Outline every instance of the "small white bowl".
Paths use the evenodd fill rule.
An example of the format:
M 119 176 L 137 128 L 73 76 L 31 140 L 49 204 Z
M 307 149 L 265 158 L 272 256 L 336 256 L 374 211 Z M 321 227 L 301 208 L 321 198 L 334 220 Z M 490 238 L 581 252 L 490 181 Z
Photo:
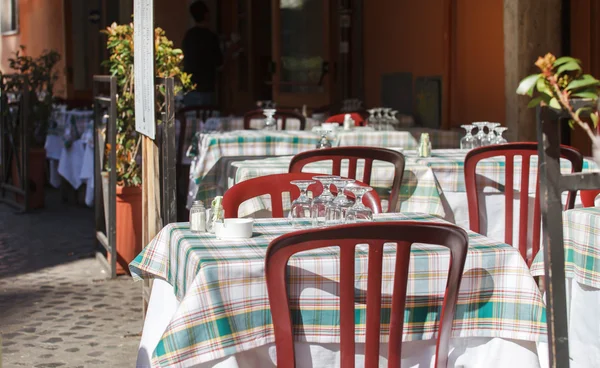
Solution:
M 224 223 L 215 223 L 215 234 L 217 238 L 224 239 L 248 239 L 252 237 L 254 219 L 224 219 Z

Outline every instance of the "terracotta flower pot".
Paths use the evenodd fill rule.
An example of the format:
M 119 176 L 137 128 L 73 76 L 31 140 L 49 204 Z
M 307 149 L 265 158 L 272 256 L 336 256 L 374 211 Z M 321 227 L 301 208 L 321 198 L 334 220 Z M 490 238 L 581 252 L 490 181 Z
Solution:
M 117 274 L 129 274 L 128 264 L 141 252 L 142 248 L 142 191 L 141 187 L 129 187 L 117 186 L 116 191 L 116 230 L 117 264 Z
M 44 148 L 30 148 L 28 154 L 28 172 L 27 176 L 29 181 L 29 209 L 36 209 L 43 208 L 45 204 L 45 193 L 44 189 L 45 183 L 45 169 L 46 153 Z M 11 164 L 13 185 L 18 187 L 21 185 L 16 163 L 14 157 Z M 19 204 L 24 202 L 24 197 L 20 195 L 16 195 L 16 200 Z

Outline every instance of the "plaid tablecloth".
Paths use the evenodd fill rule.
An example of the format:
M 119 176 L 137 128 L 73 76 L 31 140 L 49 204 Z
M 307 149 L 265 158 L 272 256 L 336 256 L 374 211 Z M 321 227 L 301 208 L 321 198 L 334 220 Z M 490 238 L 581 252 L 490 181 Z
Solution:
M 406 164 L 399 200 L 395 207 L 402 212 L 421 212 L 444 217 L 445 213 L 441 198 L 441 189 L 432 170 L 428 167 L 415 162 Z M 282 156 L 256 160 L 254 159 L 230 162 L 230 166 L 227 170 L 228 179 L 227 188 L 249 179 L 274 174 L 287 173 L 292 156 Z M 380 161 L 375 161 L 372 168 L 371 185 L 378 193 L 382 199 L 382 206 L 386 212 L 389 205 L 387 200 L 394 176 L 394 168 L 392 164 Z M 262 196 L 246 201 L 240 208 L 239 216 L 249 216 L 261 210 L 271 210 L 270 196 Z M 331 162 L 319 162 L 307 165 L 304 172 L 325 173 L 331 173 Z M 197 196 L 204 201 L 212 200 L 212 192 L 200 191 Z M 364 164 L 360 161 L 357 167 L 357 177 L 362 177 Z M 347 175 L 347 164 L 342 166 L 342 176 Z M 289 200 L 284 202 L 284 210 L 289 210 L 290 204 Z
M 565 255 L 565 265 L 566 277 L 574 279 L 581 284 L 600 289 L 600 208 L 596 207 L 586 208 L 568 210 L 563 213 L 563 231 Z M 534 276 L 539 276 L 544 275 L 544 267 L 543 252 L 541 249 L 531 267 L 531 271 Z
M 256 221 L 254 228 L 255 236 L 248 240 L 218 240 L 211 234 L 192 234 L 187 223 L 168 224 L 129 266 L 134 278 L 163 278 L 173 286 L 180 305 L 153 354 L 153 364 L 161 366 L 182 367 L 209 361 L 274 342 L 264 271 L 264 257 L 269 242 L 279 235 L 293 231 L 287 220 L 280 219 L 266 219 Z M 544 341 L 546 332 L 545 311 L 540 293 L 523 260 L 514 248 L 470 232 L 470 244 L 453 327 L 453 337 L 495 337 L 531 341 Z M 321 343 L 339 343 L 339 300 L 337 296 L 339 259 L 334 247 L 304 253 L 291 259 L 289 271 L 292 304 L 298 303 L 299 308 L 293 312 L 294 319 L 304 321 L 297 341 Z M 449 255 L 444 247 L 416 244 L 412 249 L 403 341 L 431 339 L 435 337 L 438 317 L 445 288 Z M 357 249 L 356 288 L 366 290 L 367 250 L 359 245 Z M 391 294 L 394 246 L 385 248 L 383 280 L 385 294 Z M 431 222 L 443 221 L 431 216 L 416 214 L 390 214 L 379 216 L 377 220 L 415 220 Z M 364 342 L 365 315 L 364 300 L 357 301 L 357 342 Z M 389 314 L 383 313 L 382 342 L 386 340 Z M 389 308 L 389 298 L 383 298 L 384 308 Z M 359 299 L 367 293 L 359 293 Z
M 429 133 L 433 148 L 439 149 L 458 148 L 459 146 L 460 136 L 459 132 L 435 129 L 419 128 L 402 128 L 401 130 L 395 131 L 378 131 L 358 130 L 347 132 L 342 130 L 337 135 L 337 146 L 351 146 L 390 147 L 399 147 L 405 149 L 418 149 L 421 133 Z

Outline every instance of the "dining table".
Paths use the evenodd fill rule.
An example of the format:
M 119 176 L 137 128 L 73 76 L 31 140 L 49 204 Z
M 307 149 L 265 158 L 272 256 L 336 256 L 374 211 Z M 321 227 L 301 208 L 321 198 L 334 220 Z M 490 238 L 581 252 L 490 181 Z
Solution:
M 395 148 L 390 148 L 402 152 L 405 157 L 405 169 L 398 202 L 392 211 L 422 212 L 438 216 L 464 228 L 469 228 L 469 208 L 467 198 L 464 170 L 464 159 L 469 150 L 451 149 L 434 149 L 429 157 L 419 157 L 418 151 Z M 504 241 L 505 230 L 505 159 L 501 157 L 483 159 L 476 167 L 476 181 L 478 190 L 482 192 L 482 202 L 480 206 L 481 230 L 482 234 L 499 241 Z M 250 158 L 239 161 L 230 160 L 226 169 L 227 178 L 218 183 L 220 193 L 240 182 L 261 176 L 288 172 L 292 156 L 254 159 Z M 379 194 L 382 199 L 384 210 L 389 207 L 387 200 L 394 176 L 394 166 L 388 162 L 374 161 L 371 178 L 371 185 Z M 248 201 L 242 204 L 239 215 L 249 217 L 266 216 L 270 209 L 270 199 L 266 195 Z M 533 210 L 537 177 L 537 157 L 533 156 L 530 161 L 528 206 L 531 214 Z M 310 163 L 303 171 L 324 174 L 331 173 L 331 162 Z M 520 157 L 515 157 L 514 172 L 514 188 L 520 187 L 522 161 Z M 592 159 L 584 159 L 583 172 L 595 171 L 599 168 Z M 210 201 L 217 191 L 199 191 L 197 198 Z M 514 215 L 514 245 L 518 246 L 518 224 L 519 218 L 517 210 Z M 568 173 L 572 169 L 569 160 L 561 159 L 561 172 Z M 359 162 L 357 168 L 357 178 L 361 177 L 364 164 Z M 514 209 L 519 209 L 519 195 L 514 196 Z M 341 176 L 347 174 L 347 164 L 342 167 Z M 288 207 L 290 202 L 284 202 Z M 577 198 L 578 206 L 581 201 Z M 566 192 L 563 199 L 566 200 Z
M 138 353 L 137 367 L 275 367 L 275 345 L 264 272 L 265 255 L 269 243 L 277 237 L 295 230 L 287 218 L 254 219 L 253 237 L 249 239 L 219 239 L 208 233 L 191 233 L 188 222 L 167 224 L 129 265 L 134 280 L 154 279 Z M 469 245 L 450 341 L 449 366 L 474 367 L 504 367 L 511 366 L 540 367 L 537 345 L 546 342 L 546 317 L 542 296 L 523 259 L 515 248 L 479 234 L 468 232 Z M 288 266 L 289 294 L 294 310 L 296 359 L 299 367 L 339 367 L 339 251 L 332 247 L 302 253 L 291 258 Z M 414 244 L 411 249 L 411 265 L 409 269 L 403 338 L 402 367 L 430 367 L 433 363 L 438 320 L 446 285 L 449 256 L 448 248 L 427 244 Z M 364 363 L 366 274 L 368 246 L 358 244 L 356 250 L 356 338 L 358 367 Z M 396 245 L 389 244 L 383 249 L 383 295 L 391 295 Z M 375 221 L 403 221 L 446 222 L 438 217 L 419 213 L 390 213 L 375 215 Z M 389 314 L 383 313 L 381 351 L 385 361 Z M 382 298 L 383 309 L 389 308 L 389 298 Z
M 600 207 L 573 209 L 563 212 L 563 240 L 565 256 L 565 266 L 567 313 L 570 363 L 572 367 L 596 367 L 600 361 L 600 315 L 596 311 L 600 309 Z M 544 267 L 543 246 L 531 265 L 531 273 L 535 276 L 543 276 L 545 272 Z

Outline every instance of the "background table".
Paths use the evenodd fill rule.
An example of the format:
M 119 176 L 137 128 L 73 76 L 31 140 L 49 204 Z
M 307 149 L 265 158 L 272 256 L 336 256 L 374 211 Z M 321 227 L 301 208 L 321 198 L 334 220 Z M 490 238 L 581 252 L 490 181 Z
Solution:
M 567 299 L 567 308 L 569 327 L 569 350 L 572 367 L 596 367 L 600 361 L 600 317 L 597 312 L 600 308 L 600 207 L 591 208 L 570 210 L 563 213 L 563 223 L 565 258 L 565 268 Z M 544 275 L 543 253 L 541 250 L 531 267 L 532 274 L 536 276 Z
M 210 362 L 211 366 L 218 360 L 233 356 L 233 360 L 239 362 L 239 353 L 258 353 L 274 341 L 264 277 L 264 259 L 267 246 L 273 238 L 293 230 L 286 219 L 265 219 L 255 222 L 255 236 L 250 240 L 218 240 L 211 234 L 191 234 L 188 223 L 168 224 L 130 265 L 134 278 L 155 278 L 166 280 L 172 287 L 173 293 L 166 303 L 172 303 L 175 297 L 177 306 L 160 338 L 142 336 L 141 356 L 151 354 L 155 365 L 184 367 Z M 535 343 L 544 339 L 546 325 L 544 307 L 540 293 L 523 260 L 515 249 L 470 232 L 470 244 L 453 327 L 454 343 L 468 348 L 474 359 L 487 359 L 488 366 L 518 357 L 529 366 L 537 366 Z M 297 301 L 302 318 L 304 335 L 297 341 L 317 345 L 335 355 L 329 344 L 339 344 L 338 327 L 339 317 L 336 311 L 339 301 L 336 296 L 339 259 L 335 250 L 331 248 L 307 252 L 290 260 L 291 298 Z M 445 248 L 428 245 L 414 245 L 411 256 L 405 325 L 403 341 L 413 341 L 418 351 L 419 342 L 433 339 L 437 329 L 437 318 L 445 288 L 449 255 Z M 384 251 L 384 294 L 390 294 L 395 248 L 390 246 Z M 356 288 L 365 290 L 367 278 L 361 277 L 366 267 L 366 248 L 358 246 Z M 379 220 L 412 220 L 432 222 L 443 221 L 431 216 L 416 214 L 389 214 L 378 216 Z M 364 303 L 357 302 L 357 342 L 364 343 Z M 255 356 L 254 366 L 268 366 L 269 356 Z M 424 348 L 429 356 L 413 357 L 414 361 L 431 361 L 431 351 Z M 318 356 L 303 357 L 320 367 Z M 499 343 L 495 351 L 490 351 L 490 344 Z M 146 319 L 146 326 L 154 325 L 155 321 Z M 408 360 L 411 350 L 405 350 Z M 456 351 L 451 360 L 457 360 Z M 422 348 L 431 342 L 424 342 Z

